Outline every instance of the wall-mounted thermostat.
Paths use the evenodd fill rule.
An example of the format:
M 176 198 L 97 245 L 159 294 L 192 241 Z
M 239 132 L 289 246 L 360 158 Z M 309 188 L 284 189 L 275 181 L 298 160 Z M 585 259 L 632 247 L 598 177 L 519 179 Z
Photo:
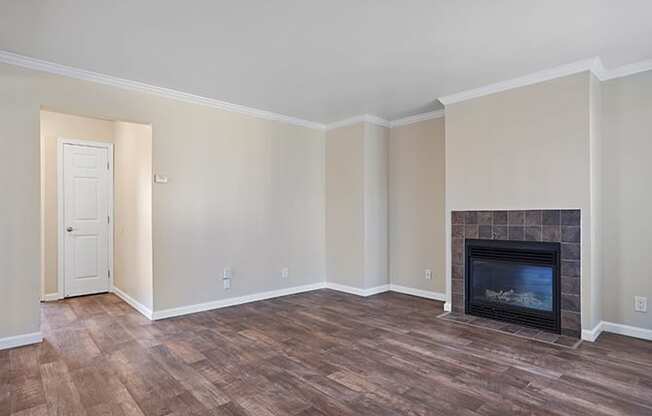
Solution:
M 154 182 L 157 183 L 164 184 L 168 183 L 168 178 L 169 177 L 158 174 L 155 174 L 154 177 Z

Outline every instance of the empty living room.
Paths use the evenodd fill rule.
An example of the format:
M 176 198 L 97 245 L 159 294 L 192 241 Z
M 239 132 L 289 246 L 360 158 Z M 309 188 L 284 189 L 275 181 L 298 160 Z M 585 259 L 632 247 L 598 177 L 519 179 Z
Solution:
M 652 0 L 535 0 L 281 1 L 167 0 L 0 0 L 0 416 L 431 416 L 573 416 L 652 416 L 652 166 Z

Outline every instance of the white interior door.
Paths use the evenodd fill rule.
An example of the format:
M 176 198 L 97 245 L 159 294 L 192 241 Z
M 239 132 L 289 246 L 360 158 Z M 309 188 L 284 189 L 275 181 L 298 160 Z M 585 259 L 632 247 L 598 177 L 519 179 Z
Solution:
M 63 143 L 63 224 L 64 246 L 63 265 L 65 296 L 72 296 L 104 292 L 109 291 L 109 264 L 110 198 L 111 172 L 109 166 L 109 148 Z

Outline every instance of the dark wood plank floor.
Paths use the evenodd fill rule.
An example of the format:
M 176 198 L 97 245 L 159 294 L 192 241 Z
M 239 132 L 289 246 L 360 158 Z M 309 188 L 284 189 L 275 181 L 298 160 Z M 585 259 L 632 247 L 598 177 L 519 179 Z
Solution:
M 575 351 L 434 318 L 442 312 L 441 303 L 393 293 L 380 294 L 366 299 L 327 290 L 317 291 L 151 323 L 113 295 L 85 297 L 42 305 L 43 329 L 46 339 L 41 345 L 0 351 L 0 416 L 17 415 L 355 415 L 652 415 L 652 343 L 606 333 L 595 344 L 585 343 Z

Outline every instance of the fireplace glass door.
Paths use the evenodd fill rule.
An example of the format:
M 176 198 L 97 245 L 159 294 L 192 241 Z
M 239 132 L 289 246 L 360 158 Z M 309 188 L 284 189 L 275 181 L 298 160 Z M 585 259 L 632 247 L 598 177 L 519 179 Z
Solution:
M 475 259 L 472 266 L 474 273 L 472 295 L 475 301 L 521 307 L 544 311 L 553 312 L 553 270 L 551 266 L 534 265 L 479 259 Z

